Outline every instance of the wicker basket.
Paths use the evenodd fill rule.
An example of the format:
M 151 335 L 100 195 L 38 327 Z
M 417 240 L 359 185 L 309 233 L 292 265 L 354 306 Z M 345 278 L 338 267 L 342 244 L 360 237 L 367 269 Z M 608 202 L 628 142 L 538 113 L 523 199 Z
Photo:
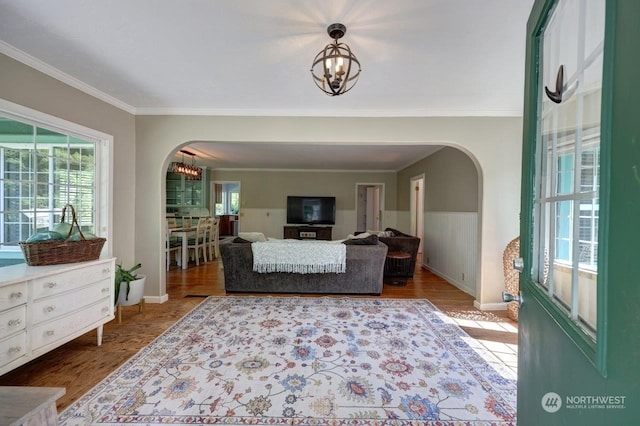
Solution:
M 38 266 L 59 264 L 80 262 L 98 259 L 106 239 L 100 238 L 86 239 L 79 226 L 77 220 L 75 210 L 72 205 L 66 205 L 62 211 L 61 223 L 65 223 L 65 214 L 68 206 L 72 214 L 72 220 L 71 227 L 65 241 L 54 241 L 27 243 L 28 242 L 18 242 L 21 248 L 25 257 L 27 264 L 31 266 Z M 81 240 L 75 241 L 68 241 L 74 227 L 77 227 Z
M 513 268 L 513 260 L 519 256 L 520 240 L 519 236 L 509 242 L 503 254 L 503 270 L 504 274 L 506 291 L 515 295 L 519 293 L 519 272 Z M 518 321 L 518 317 L 519 307 L 517 302 L 511 302 L 507 304 L 507 313 L 508 317 L 515 321 Z

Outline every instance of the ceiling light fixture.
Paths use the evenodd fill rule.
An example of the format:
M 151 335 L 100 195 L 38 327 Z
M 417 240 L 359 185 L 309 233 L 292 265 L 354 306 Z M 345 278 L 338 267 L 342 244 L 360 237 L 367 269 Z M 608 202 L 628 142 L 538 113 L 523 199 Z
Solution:
M 202 180 L 202 169 L 194 165 L 194 159 L 196 154 L 186 150 L 179 150 L 182 154 L 182 162 L 173 162 L 171 170 L 174 173 L 186 176 L 188 180 Z M 190 165 L 184 163 L 184 154 L 191 156 L 192 160 Z
M 338 40 L 343 37 L 346 32 L 346 27 L 342 24 L 338 23 L 334 23 L 327 28 L 327 32 L 334 42 L 329 44 L 322 50 L 318 53 L 314 59 L 311 70 L 314 82 L 322 91 L 331 96 L 336 96 L 347 92 L 355 85 L 359 77 L 361 70 L 360 63 L 347 44 L 343 43 L 338 43 Z

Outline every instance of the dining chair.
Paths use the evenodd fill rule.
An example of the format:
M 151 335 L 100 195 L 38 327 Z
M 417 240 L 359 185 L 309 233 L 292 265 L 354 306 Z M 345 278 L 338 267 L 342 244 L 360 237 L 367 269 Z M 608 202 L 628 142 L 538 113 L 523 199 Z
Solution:
M 171 262 L 171 253 L 175 251 L 175 257 L 177 265 L 180 266 L 181 264 L 181 255 L 182 251 L 180 239 L 173 237 L 171 237 L 171 233 L 169 224 L 168 222 L 165 228 L 165 246 L 166 262 L 166 266 L 167 272 L 170 268 Z
M 208 234 L 208 240 L 209 260 L 211 261 L 216 258 L 220 258 L 219 243 L 219 231 L 220 219 L 216 217 L 209 217 L 210 226 Z
M 182 225 L 180 225 L 184 228 L 188 228 L 196 225 L 196 221 L 198 220 L 190 216 L 186 216 L 182 218 Z
M 176 228 L 177 226 L 177 219 L 174 217 L 166 217 L 167 225 L 169 228 Z
M 192 254 L 197 266 L 199 266 L 200 256 L 200 252 L 202 252 L 202 256 L 205 262 L 207 261 L 207 232 L 208 222 L 205 218 L 201 218 L 197 223 L 194 237 L 189 238 L 187 246 L 190 255 Z

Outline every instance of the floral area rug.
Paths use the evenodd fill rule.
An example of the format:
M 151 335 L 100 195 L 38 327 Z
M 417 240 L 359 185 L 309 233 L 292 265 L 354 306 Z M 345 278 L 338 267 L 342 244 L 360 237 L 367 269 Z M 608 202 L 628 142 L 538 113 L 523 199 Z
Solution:
M 498 371 L 485 360 L 494 358 L 427 300 L 357 298 L 235 297 L 208 298 L 103 381 L 60 414 L 60 425 L 169 424 L 338 425 L 516 425 L 516 379 L 510 370 Z

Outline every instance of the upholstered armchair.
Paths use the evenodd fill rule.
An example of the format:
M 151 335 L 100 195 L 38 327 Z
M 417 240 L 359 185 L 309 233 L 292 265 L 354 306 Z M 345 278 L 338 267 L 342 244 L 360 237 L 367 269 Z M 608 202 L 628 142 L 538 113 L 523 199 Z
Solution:
M 385 233 L 391 236 L 379 236 L 379 240 L 388 246 L 388 252 L 402 252 L 407 253 L 411 256 L 410 264 L 405 270 L 395 274 L 396 276 L 400 275 L 408 277 L 413 277 L 417 256 L 418 250 L 420 243 L 420 238 L 409 235 L 392 228 L 386 228 Z M 391 261 L 387 258 L 387 262 Z

